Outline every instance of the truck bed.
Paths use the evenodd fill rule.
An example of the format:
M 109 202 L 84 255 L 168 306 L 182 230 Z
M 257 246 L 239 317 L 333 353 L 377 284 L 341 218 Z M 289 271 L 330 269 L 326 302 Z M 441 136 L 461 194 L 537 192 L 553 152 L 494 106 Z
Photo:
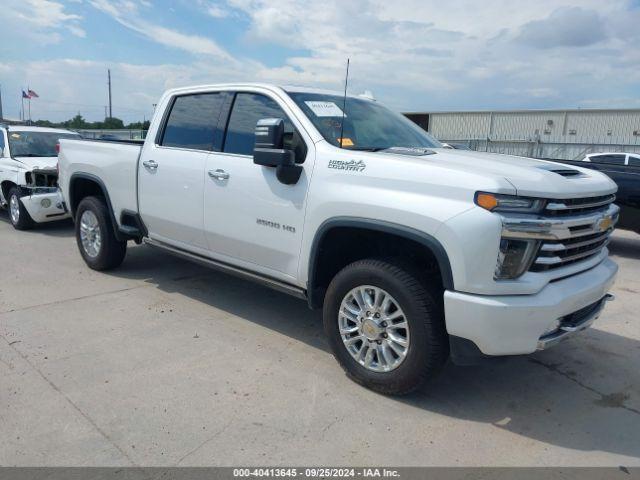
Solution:
M 134 140 L 75 140 L 61 139 L 60 144 L 59 162 L 60 174 L 59 183 L 65 198 L 69 203 L 69 183 L 71 174 L 97 178 L 103 184 L 109 194 L 114 213 L 126 210 L 137 212 L 137 166 L 141 151 L 143 142 Z M 120 224 L 120 217 L 115 219 Z

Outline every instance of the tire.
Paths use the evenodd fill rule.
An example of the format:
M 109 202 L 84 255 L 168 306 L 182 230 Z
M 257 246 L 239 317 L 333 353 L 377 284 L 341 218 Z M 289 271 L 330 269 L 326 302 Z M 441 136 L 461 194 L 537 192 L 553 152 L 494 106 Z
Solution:
M 77 245 L 85 262 L 91 269 L 100 271 L 112 269 L 118 267 L 125 258 L 127 242 L 117 240 L 114 233 L 114 227 L 105 201 L 99 197 L 90 196 L 84 198 L 80 203 L 77 209 L 75 221 L 75 229 Z
M 9 218 L 14 228 L 18 230 L 27 230 L 32 228 L 35 224 L 28 212 L 20 200 L 20 191 L 18 187 L 14 187 L 9 190 L 8 206 Z
M 334 355 L 349 377 L 359 384 L 378 392 L 391 395 L 404 395 L 420 388 L 437 375 L 448 358 L 449 349 L 442 305 L 442 288 L 420 281 L 420 276 L 409 268 L 392 261 L 373 259 L 368 259 L 355 262 L 347 266 L 334 277 L 327 290 L 323 310 L 324 328 Z M 358 310 L 358 304 L 355 297 L 366 287 L 371 287 L 367 294 L 370 301 L 374 294 L 397 305 L 398 309 L 394 310 L 392 306 L 374 308 L 362 322 L 346 320 L 347 316 L 341 314 L 343 307 Z M 369 350 L 376 350 L 371 355 L 369 367 L 362 364 L 362 351 L 353 354 L 360 344 L 364 350 L 365 340 Z M 358 329 L 349 339 L 353 344 L 348 348 L 340 331 L 341 323 L 343 329 Z M 402 360 L 402 346 L 393 339 L 408 343 Z M 398 314 L 398 318 L 383 323 L 381 319 L 390 319 Z M 370 340 L 376 335 L 379 340 Z M 402 328 L 403 323 L 407 325 L 407 329 Z M 358 316 L 352 312 L 347 315 Z

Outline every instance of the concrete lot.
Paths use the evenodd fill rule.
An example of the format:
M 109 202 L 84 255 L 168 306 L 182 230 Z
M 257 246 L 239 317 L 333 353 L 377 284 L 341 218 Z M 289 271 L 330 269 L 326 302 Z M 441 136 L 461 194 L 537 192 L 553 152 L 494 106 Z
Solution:
M 49 225 L 30 232 L 15 232 L 2 211 L 0 223 L 0 465 L 370 465 L 640 465 L 640 235 L 617 232 L 610 248 L 622 268 L 614 291 L 618 301 L 611 303 L 594 328 L 553 350 L 480 367 L 464 368 L 449 366 L 429 390 L 400 400 L 371 393 L 348 380 L 325 347 L 319 313 L 309 311 L 304 302 L 142 247 L 131 247 L 122 268 L 108 274 L 87 269 L 77 252 L 71 224 Z

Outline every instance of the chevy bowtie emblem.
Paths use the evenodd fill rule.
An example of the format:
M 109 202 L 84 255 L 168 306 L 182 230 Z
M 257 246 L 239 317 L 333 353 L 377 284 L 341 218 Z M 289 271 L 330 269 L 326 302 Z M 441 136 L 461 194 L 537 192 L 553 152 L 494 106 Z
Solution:
M 598 226 L 600 231 L 603 232 L 609 229 L 612 225 L 613 221 L 611 216 L 604 216 L 599 222 Z

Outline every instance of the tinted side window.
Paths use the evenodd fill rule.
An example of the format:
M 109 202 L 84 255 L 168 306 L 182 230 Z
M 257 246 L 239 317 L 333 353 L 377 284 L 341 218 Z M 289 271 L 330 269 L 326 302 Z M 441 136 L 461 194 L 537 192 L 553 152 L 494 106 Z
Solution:
M 211 151 L 213 147 L 214 137 L 223 100 L 223 96 L 218 93 L 199 94 L 180 96 L 176 98 L 170 112 L 160 144 L 164 146 L 176 147 Z
M 640 157 L 629 156 L 629 166 L 640 167 Z
M 226 137 L 224 145 L 224 152 L 248 155 L 252 155 L 255 143 L 255 128 L 258 120 L 265 118 L 282 118 L 285 122 L 285 148 L 295 150 L 296 162 L 303 162 L 306 155 L 306 147 L 302 139 L 284 112 L 274 100 L 263 95 L 250 93 L 237 93 L 228 123 Z
M 625 165 L 625 155 L 598 155 L 591 157 L 591 162 L 596 163 L 602 164 L 619 165 Z
M 5 145 L 4 134 L 4 132 L 0 130 L 0 149 L 4 149 Z

